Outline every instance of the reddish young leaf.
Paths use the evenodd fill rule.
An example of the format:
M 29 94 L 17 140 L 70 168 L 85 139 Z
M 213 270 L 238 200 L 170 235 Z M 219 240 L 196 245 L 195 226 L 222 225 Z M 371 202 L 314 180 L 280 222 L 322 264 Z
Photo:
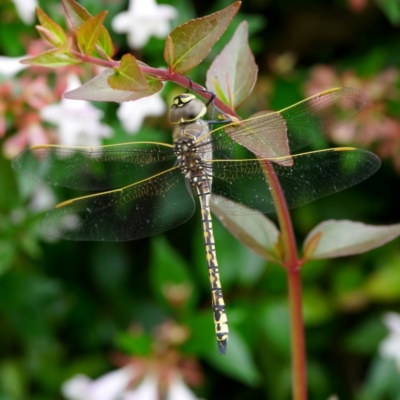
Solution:
M 376 226 L 368 225 L 363 223 L 345 220 L 337 221 L 333 220 L 329 220 L 323 222 L 314 228 L 308 235 L 303 245 L 304 259 L 319 259 L 339 257 L 363 253 L 383 245 L 399 236 L 400 236 L 400 224 L 396 224 L 383 226 Z
M 66 43 L 64 42 L 60 42 L 58 38 L 49 30 L 39 25 L 36 25 L 36 28 L 41 38 L 52 46 L 57 48 L 57 47 L 61 46 Z
M 106 69 L 94 78 L 78 88 L 63 94 L 63 98 L 92 101 L 105 101 L 120 102 L 136 100 L 140 98 L 149 96 L 161 90 L 163 86 L 161 81 L 155 79 L 149 76 L 145 76 L 149 86 L 148 89 L 140 91 L 135 91 L 117 90 L 110 87 L 108 81 L 109 78 L 114 75 L 114 69 Z
M 78 59 L 64 50 L 56 49 L 51 49 L 51 50 L 41 53 L 37 56 L 25 59 L 20 62 L 24 64 L 34 65 L 53 68 L 61 67 L 81 63 L 81 60 Z
M 38 31 L 42 38 L 50 44 L 55 47 L 59 47 L 63 45 L 67 42 L 67 38 L 62 28 L 47 15 L 41 8 L 37 7 L 36 12 L 38 19 L 41 25 L 36 27 Z
M 130 91 L 142 91 L 149 88 L 149 86 L 143 73 L 134 56 L 130 54 L 125 54 L 122 58 L 120 64 L 120 68 L 114 68 L 114 74 L 108 78 L 108 82 L 111 88 L 119 90 Z
M 73 28 L 77 31 L 85 22 L 89 21 L 92 17 L 85 8 L 80 5 L 74 0 L 62 0 L 62 3 Z M 108 32 L 103 25 L 100 29 L 100 33 L 97 39 L 97 43 L 96 44 L 104 55 L 108 58 L 112 56 L 114 51 L 112 42 L 110 36 Z
M 172 65 L 174 61 L 176 58 L 176 54 L 174 44 L 172 38 L 169 36 L 167 36 L 166 40 L 164 53 L 165 61 L 166 61 L 168 65 Z
M 77 29 L 92 17 L 85 8 L 80 5 L 74 0 L 62 0 L 63 5 L 66 13 L 70 21 L 72 26 L 75 30 Z
M 287 166 L 291 166 L 293 161 L 290 157 L 290 152 L 287 131 L 287 125 L 285 120 L 280 113 L 264 111 L 260 111 L 250 117 L 247 121 L 253 121 L 254 124 L 249 123 L 243 131 L 247 131 L 248 135 L 235 135 L 236 128 L 242 123 L 240 121 L 225 126 L 225 131 L 231 134 L 233 139 L 257 155 L 262 158 L 271 158 L 282 157 L 281 164 Z M 268 115 L 268 121 L 261 123 L 256 121 L 263 121 Z M 279 163 L 279 159 L 274 161 Z
M 100 34 L 103 23 L 108 12 L 109 11 L 104 10 L 96 16 L 89 19 L 84 23 L 76 30 L 76 34 L 78 46 L 81 51 L 84 55 L 90 55 L 94 50 Z
M 248 96 L 251 92 L 255 84 L 257 76 L 258 68 L 255 62 L 254 57 L 248 44 L 248 31 L 247 22 L 245 21 L 240 24 L 231 40 L 225 47 L 221 53 L 216 57 L 207 73 L 207 78 L 206 85 L 209 90 L 217 94 L 219 98 L 233 109 L 237 108 Z
M 209 52 L 214 43 L 219 39 L 229 25 L 232 19 L 239 9 L 241 2 L 237 1 L 224 9 L 208 16 L 201 18 L 192 20 L 174 29 L 167 39 L 167 45 L 164 51 L 164 58 L 168 65 L 170 70 L 179 73 L 184 73 L 199 64 Z

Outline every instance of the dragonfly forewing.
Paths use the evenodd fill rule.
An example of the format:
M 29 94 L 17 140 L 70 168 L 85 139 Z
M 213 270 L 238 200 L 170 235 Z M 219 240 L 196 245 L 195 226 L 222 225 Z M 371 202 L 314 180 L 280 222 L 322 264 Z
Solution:
M 89 147 L 71 147 L 52 145 L 35 146 L 19 154 L 13 161 L 13 166 L 16 171 L 24 173 L 34 178 L 54 185 L 83 190 L 104 190 L 122 187 L 169 169 L 173 166 L 176 160 L 170 145 L 150 142 L 138 142 L 88 148 Z

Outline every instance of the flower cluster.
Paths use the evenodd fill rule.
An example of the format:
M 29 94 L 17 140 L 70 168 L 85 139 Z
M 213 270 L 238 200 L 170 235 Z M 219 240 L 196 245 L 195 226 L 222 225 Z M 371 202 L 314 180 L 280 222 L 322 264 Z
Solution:
M 185 342 L 188 337 L 187 329 L 172 322 L 166 322 L 156 329 L 152 352 L 147 357 L 128 357 L 119 354 L 114 357 L 114 361 L 123 367 L 106 374 L 97 379 L 93 380 L 82 374 L 76 375 L 64 383 L 61 389 L 64 397 L 69 400 L 157 400 L 161 398 L 168 400 L 198 400 L 197 396 L 191 391 L 187 385 L 198 386 L 202 383 L 203 377 L 198 364 L 195 360 L 183 357 L 175 348 L 176 345 Z M 141 334 L 137 327 L 130 333 L 134 335 Z
M 62 393 L 65 398 L 69 400 L 139 400 L 143 399 L 150 400 L 156 400 L 160 399 L 159 388 L 159 379 L 155 374 L 150 372 L 146 375 L 142 377 L 136 385 L 130 386 L 138 372 L 133 367 L 129 366 L 106 374 L 96 380 L 92 380 L 84 375 L 77 375 L 63 384 L 62 389 Z M 175 374 L 170 377 L 169 385 L 163 398 L 166 400 L 196 400 L 198 399 L 184 382 L 180 374 Z
M 73 68 L 65 68 L 64 73 L 57 73 L 56 78 L 57 82 L 54 88 L 49 85 L 50 75 L 44 73 L 37 76 L 28 71 L 17 79 L 13 79 L 13 74 L 19 73 L 19 59 L 9 59 L 0 69 L 0 75 L 7 75 L 11 78 L 0 83 L 0 137 L 7 135 L 3 145 L 3 152 L 7 158 L 12 158 L 27 146 L 50 143 L 54 143 L 66 145 L 101 145 L 101 138 L 110 136 L 112 132 L 108 126 L 100 122 L 103 113 L 88 102 L 81 102 L 63 99 L 57 103 L 63 92 L 80 85 L 79 79 Z M 45 126 L 43 122 L 49 122 L 53 127 Z
M 28 146 L 39 144 L 53 143 L 65 145 L 97 146 L 102 144 L 102 139 L 111 136 L 113 132 L 110 127 L 101 122 L 103 113 L 89 102 L 64 99 L 59 100 L 64 92 L 80 86 L 79 76 L 83 72 L 82 68 L 71 66 L 56 71 L 56 83 L 53 90 L 49 83 L 49 72 L 42 69 L 37 78 L 29 70 L 17 79 L 13 77 L 28 66 L 20 63 L 25 57 L 0 57 L 0 77 L 7 77 L 8 80 L 0 81 L 0 137 L 8 136 L 4 142 L 3 151 L 7 158 L 11 158 Z M 159 5 L 154 1 L 131 0 L 127 11 L 117 14 L 112 21 L 115 32 L 126 32 L 128 43 L 133 48 L 143 47 L 151 36 L 165 37 L 170 29 L 169 21 L 177 16 L 177 9 L 168 5 Z M 153 96 L 143 98 L 133 102 L 125 102 L 120 105 L 117 115 L 127 133 L 135 133 L 139 131 L 147 115 L 159 116 L 165 114 L 166 106 L 159 93 Z M 16 10 L 21 19 L 29 25 L 33 22 L 36 1 L 22 2 L 15 0 Z M 38 46 L 33 41 L 28 52 L 32 55 L 43 52 L 43 44 Z
M 354 87 L 361 89 L 366 93 L 369 100 L 367 105 L 356 118 L 340 127 L 329 133 L 332 141 L 340 145 L 351 143 L 364 147 L 370 147 L 383 159 L 391 159 L 397 172 L 400 173 L 400 122 L 398 118 L 390 115 L 390 103 L 396 101 L 400 95 L 398 84 L 400 80 L 400 71 L 394 67 L 385 69 L 379 75 L 367 78 L 361 78 L 352 71 L 347 71 L 339 76 L 331 66 L 319 65 L 311 69 L 311 76 L 305 86 L 305 95 L 310 96 L 328 88 L 341 86 Z

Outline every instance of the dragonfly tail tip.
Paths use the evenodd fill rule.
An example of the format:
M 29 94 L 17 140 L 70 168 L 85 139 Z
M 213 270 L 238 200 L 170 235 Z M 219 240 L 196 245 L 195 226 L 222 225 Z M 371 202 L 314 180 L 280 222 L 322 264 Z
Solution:
M 223 355 L 226 354 L 227 346 L 227 340 L 221 340 L 223 341 L 218 341 L 218 347 L 219 355 Z

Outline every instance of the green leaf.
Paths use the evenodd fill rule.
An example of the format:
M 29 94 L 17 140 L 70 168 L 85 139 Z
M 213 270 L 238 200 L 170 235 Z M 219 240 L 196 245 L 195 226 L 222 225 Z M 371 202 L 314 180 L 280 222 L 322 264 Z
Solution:
M 229 99 L 225 94 L 224 89 L 214 77 L 211 78 L 212 84 L 208 84 L 207 82 L 207 88 L 211 88 L 210 91 L 214 92 L 219 99 L 225 104 L 229 104 Z M 208 78 L 208 73 L 207 76 Z
M 1 390 L 0 400 L 6 400 L 26 398 L 28 390 L 26 382 L 26 377 L 23 370 L 22 363 L 17 361 L 17 359 L 8 359 L 3 356 L 0 365 L 0 372 L 2 387 L 1 385 L 2 392 Z
M 236 239 L 223 225 L 220 221 L 213 218 L 213 227 L 216 244 L 216 248 L 217 256 L 220 267 L 221 281 L 223 289 L 228 294 L 231 287 L 239 284 L 242 288 L 247 287 L 251 287 L 255 285 L 265 271 L 266 262 L 248 247 L 241 243 L 239 244 Z M 206 264 L 204 254 L 204 246 L 198 246 L 204 240 L 202 231 L 199 227 L 196 231 L 195 239 L 197 239 L 197 246 L 195 244 L 195 251 L 200 253 L 198 258 L 201 262 L 199 272 L 202 278 L 206 283 L 203 287 L 208 289 L 209 285 L 209 278 L 205 268 Z
M 101 292 L 111 294 L 109 295 L 121 296 L 122 292 L 121 288 L 124 286 L 131 266 L 130 261 L 123 247 L 118 246 L 110 242 L 96 242 L 93 247 L 93 255 L 91 258 L 93 277 L 96 285 Z M 112 263 L 113 268 L 109 268 Z
M 152 256 L 150 273 L 153 290 L 160 300 L 165 301 L 169 304 L 175 306 L 183 306 L 186 308 L 194 303 L 195 288 L 191 281 L 188 271 L 188 266 L 178 253 L 176 253 L 163 236 L 159 235 L 152 238 L 152 247 L 151 252 Z
M 362 387 L 360 399 L 366 400 L 387 399 L 393 399 L 398 400 L 398 395 L 400 392 L 400 386 L 399 373 L 397 368 L 395 359 L 391 359 L 375 358 L 371 364 L 368 371 L 367 378 Z
M 260 379 L 259 373 L 251 355 L 251 352 L 249 347 L 234 327 L 230 326 L 227 354 L 223 355 L 219 355 L 215 348 L 210 349 L 207 359 L 214 367 L 229 376 L 249 386 L 256 386 Z
M 2 212 L 3 213 L 0 219 L 0 233 L 1 241 L 6 239 L 3 233 L 3 225 L 5 221 L 4 215 L 8 216 L 12 219 L 13 212 L 15 212 L 18 204 L 17 200 L 20 196 L 20 189 L 18 189 L 17 184 L 10 161 L 4 158 L 4 149 L 2 154 L 0 156 L 0 180 L 1 184 L 0 207 L 0 216 Z
M 304 256 L 304 260 L 330 258 L 352 255 L 363 253 L 383 245 L 399 236 L 400 236 L 400 224 L 381 226 L 377 226 L 367 225 L 363 223 L 344 220 L 339 221 L 335 220 L 327 220 L 315 227 L 308 235 L 303 246 Z
M 392 24 L 397 26 L 400 25 L 400 2 L 397 0 L 376 0 L 375 3 L 386 15 L 389 20 Z
M 353 265 L 346 263 L 345 267 L 336 270 L 334 275 L 332 279 L 332 285 L 333 291 L 336 295 L 340 297 L 353 294 L 359 292 L 361 287 L 365 280 L 365 272 L 356 265 Z
M 148 89 L 140 91 L 135 91 L 117 90 L 110 87 L 108 80 L 110 76 L 114 75 L 115 71 L 112 69 L 106 69 L 94 78 L 78 88 L 63 94 L 63 98 L 92 101 L 108 101 L 119 102 L 136 100 L 145 97 L 149 96 L 161 90 L 163 86 L 161 81 L 158 80 L 146 75 L 146 79 L 149 85 Z
M 152 339 L 149 335 L 139 332 L 130 332 L 128 333 L 124 332 L 117 335 L 116 342 L 117 346 L 125 353 L 129 355 L 146 356 L 150 356 L 152 349 Z
M 221 283 L 224 294 L 229 296 L 229 289 L 238 285 L 242 288 L 247 287 L 249 288 L 257 283 L 265 271 L 266 264 L 265 261 L 243 244 L 238 243 L 236 238 L 228 232 L 224 225 L 220 221 L 213 217 L 213 230 L 215 239 L 216 253 L 219 266 Z M 207 273 L 206 264 L 203 233 L 199 224 L 194 231 L 192 242 L 192 255 L 197 273 L 196 285 L 201 287 L 208 292 L 210 287 L 209 277 Z
M 126 54 L 122 57 L 119 68 L 114 68 L 114 74 L 108 78 L 108 82 L 110 87 L 117 90 L 134 91 L 142 91 L 149 88 L 149 85 L 143 73 L 134 56 L 130 54 Z
M 189 329 L 190 333 L 188 341 L 182 345 L 182 350 L 189 354 L 195 354 L 199 356 L 206 356 L 211 350 L 216 352 L 218 352 L 211 308 L 197 313 L 190 313 L 185 320 L 185 322 Z
M 4 238 L 0 242 L 0 276 L 6 272 L 12 267 L 12 263 L 16 254 L 16 250 L 15 245 L 11 242 L 13 241 L 6 240 L 5 241 Z
M 73 0 L 62 0 L 62 3 L 73 28 L 77 30 L 85 23 L 91 19 L 92 17 L 86 9 Z M 111 57 L 114 51 L 113 45 L 110 36 L 108 32 L 104 26 L 100 27 L 100 32 L 96 40 L 96 44 L 104 54 L 106 57 Z M 100 15 L 105 12 L 104 10 Z
M 303 306 L 302 304 L 305 325 L 308 326 L 319 325 L 328 321 L 332 317 L 333 313 L 333 306 L 330 300 L 323 291 L 319 290 L 315 288 L 306 288 L 303 292 Z
M 193 68 L 201 62 L 209 52 L 211 48 L 224 32 L 239 9 L 241 2 L 237 1 L 224 9 L 208 16 L 201 18 L 192 20 L 174 29 L 167 38 L 164 53 L 164 58 L 168 65 L 170 70 L 179 73 L 184 73 Z
M 367 281 L 364 286 L 364 290 L 369 298 L 384 302 L 389 301 L 389 302 L 396 301 L 400 295 L 400 261 L 397 257 L 393 257 L 380 264 L 378 268 L 374 273 L 370 274 Z
M 280 259 L 278 244 L 279 232 L 275 225 L 263 214 L 254 210 L 249 209 L 244 206 L 233 202 L 221 196 L 214 195 L 211 204 L 211 210 L 218 218 L 227 230 L 229 230 L 234 237 L 261 257 L 267 260 L 279 263 Z M 241 210 L 241 215 L 236 215 L 225 213 L 227 203 L 229 203 L 229 209 L 233 208 Z
M 216 57 L 207 73 L 207 78 L 206 85 L 209 90 L 215 93 L 232 109 L 236 108 L 246 99 L 253 89 L 257 78 L 258 67 L 255 63 L 254 57 L 248 44 L 248 29 L 247 22 L 245 21 L 240 24 L 231 40 L 225 47 L 221 53 Z M 222 92 L 224 96 L 220 97 Z
M 41 53 L 37 56 L 25 59 L 20 62 L 24 64 L 34 65 L 53 68 L 61 67 L 70 65 L 79 64 L 81 63 L 81 61 L 69 53 L 65 50 L 57 49 L 54 49 Z
M 102 26 L 108 11 L 104 10 L 94 17 L 92 17 L 86 21 L 76 30 L 76 34 L 78 46 L 82 53 L 86 55 L 90 55 L 94 50 L 101 31 Z
M 63 30 L 60 25 L 55 22 L 39 7 L 37 7 L 36 12 L 39 21 L 41 25 L 36 27 L 41 37 L 50 44 L 55 47 L 60 47 L 67 43 L 67 38 Z
M 272 343 L 275 349 L 279 351 L 283 354 L 289 357 L 290 353 L 290 319 L 287 301 L 283 300 L 274 299 L 274 302 L 267 303 L 258 310 L 258 319 L 261 329 Z
M 374 316 L 360 322 L 346 334 L 344 341 L 344 346 L 348 352 L 361 354 L 368 356 L 374 353 L 380 343 L 387 334 L 387 330 L 381 321 L 378 321 L 376 316 Z
M 114 49 L 112 41 L 109 33 L 105 27 L 103 26 L 100 30 L 100 34 L 98 38 L 97 45 L 107 58 L 111 58 L 114 53 Z

